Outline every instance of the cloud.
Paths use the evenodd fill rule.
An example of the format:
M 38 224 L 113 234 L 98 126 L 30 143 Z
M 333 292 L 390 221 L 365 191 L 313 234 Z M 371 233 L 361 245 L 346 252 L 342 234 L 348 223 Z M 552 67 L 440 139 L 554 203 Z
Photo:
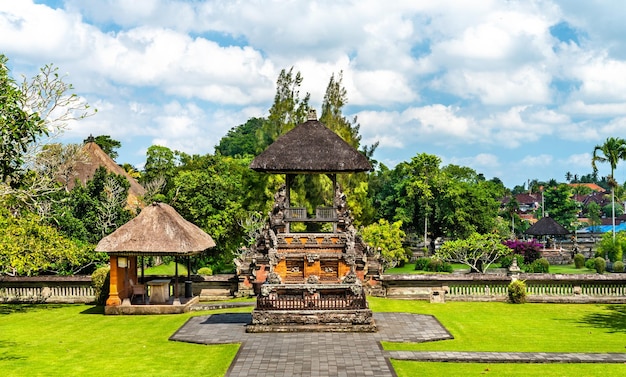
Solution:
M 542 154 L 538 155 L 528 155 L 523 158 L 518 164 L 527 168 L 542 167 L 550 166 L 555 158 L 551 155 L 547 154 Z

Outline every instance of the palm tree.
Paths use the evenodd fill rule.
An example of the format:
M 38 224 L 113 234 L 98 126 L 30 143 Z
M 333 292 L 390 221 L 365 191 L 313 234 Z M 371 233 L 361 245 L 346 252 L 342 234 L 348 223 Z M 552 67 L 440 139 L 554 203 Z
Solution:
M 626 140 L 620 138 L 610 137 L 601 145 L 596 145 L 593 151 L 592 166 L 595 175 L 598 171 L 596 163 L 599 162 L 601 163 L 608 162 L 611 168 L 611 173 L 608 180 L 611 188 L 612 200 L 612 227 L 613 237 L 615 240 L 615 188 L 617 184 L 614 178 L 614 172 L 620 160 L 626 160 Z

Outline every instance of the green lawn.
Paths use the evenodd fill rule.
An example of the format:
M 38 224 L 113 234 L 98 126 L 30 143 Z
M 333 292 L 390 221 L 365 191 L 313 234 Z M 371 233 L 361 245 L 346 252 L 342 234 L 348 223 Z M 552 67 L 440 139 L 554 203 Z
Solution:
M 238 345 L 198 345 L 167 341 L 169 337 L 191 316 L 225 311 L 196 312 L 179 315 L 141 316 L 103 316 L 100 308 L 83 305 L 0 305 L 0 370 L 3 376 L 47 376 L 51 375 L 112 376 L 185 376 L 190 375 L 223 376 L 237 352 Z M 454 336 L 453 340 L 416 344 L 383 343 L 384 348 L 390 350 L 432 350 L 577 352 L 626 352 L 626 305 L 599 305 L 474 303 L 452 302 L 438 304 L 416 301 L 369 298 L 370 306 L 374 311 L 383 312 L 394 311 L 434 315 Z M 393 364 L 398 376 L 483 375 L 527 376 L 531 375 L 554 376 L 626 376 L 626 365 L 590 364 L 550 365 L 512 364 L 428 363 L 393 360 Z M 252 307 L 247 307 L 227 312 L 250 311 Z
M 459 351 L 530 352 L 626 352 L 626 305 L 536 304 L 517 305 L 502 303 L 476 303 L 450 302 L 443 304 L 432 304 L 421 301 L 409 301 L 369 298 L 370 306 L 374 311 L 398 311 L 434 315 L 454 336 L 453 340 L 424 343 L 382 343 L 386 350 Z M 626 376 L 626 364 L 553 364 L 549 365 L 519 364 L 425 363 L 393 360 L 392 363 L 399 377 L 419 375 L 424 376 L 468 376 L 472 375 L 519 376 Z
M 175 272 L 176 264 L 172 262 L 169 263 L 156 266 L 150 267 L 144 269 L 144 274 L 147 276 L 157 275 L 162 276 L 174 276 Z M 185 265 L 178 263 L 178 272 L 179 276 L 187 276 L 187 269 Z M 139 270 L 138 275 L 142 274 Z
M 0 305 L 0 373 L 4 376 L 188 376 L 192 375 L 213 376 L 224 376 L 238 349 L 238 345 L 218 345 L 204 346 L 167 340 L 191 315 L 113 316 L 104 316 L 101 309 L 83 305 L 44 305 L 34 306 Z

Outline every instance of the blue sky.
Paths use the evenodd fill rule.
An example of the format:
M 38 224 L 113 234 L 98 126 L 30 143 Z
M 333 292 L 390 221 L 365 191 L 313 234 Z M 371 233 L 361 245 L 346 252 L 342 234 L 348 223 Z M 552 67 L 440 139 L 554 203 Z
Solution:
M 581 175 L 590 173 L 592 148 L 610 137 L 626 137 L 626 9 L 621 1 L 471 1 L 297 1 L 57 0 L 0 0 L 0 51 L 8 56 L 13 74 L 31 76 L 43 64 L 54 63 L 74 86 L 76 93 L 99 111 L 92 117 L 72 124 L 62 137 L 63 142 L 80 142 L 89 135 L 109 135 L 123 143 L 117 162 L 143 166 L 146 149 L 154 143 L 189 153 L 211 153 L 225 132 L 252 117 L 266 116 L 275 92 L 275 81 L 281 69 L 294 66 L 304 77 L 301 93 L 310 92 L 312 105 L 319 110 L 330 75 L 343 71 L 349 102 L 344 115 L 358 117 L 364 144 L 381 143 L 373 157 L 391 167 L 420 153 L 437 154 L 445 164 L 467 165 L 488 178 L 499 177 L 510 188 L 531 179 L 563 181 L 566 171 Z M 626 162 L 615 173 L 620 184 L 626 179 Z M 608 166 L 600 169 L 601 176 L 609 173 Z

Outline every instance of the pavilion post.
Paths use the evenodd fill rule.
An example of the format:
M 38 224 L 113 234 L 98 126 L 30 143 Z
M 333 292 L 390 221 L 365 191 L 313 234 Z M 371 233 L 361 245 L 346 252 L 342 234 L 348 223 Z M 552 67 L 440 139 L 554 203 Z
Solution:
M 180 298 L 179 295 L 179 291 L 178 282 L 179 284 L 178 277 L 178 258 L 176 255 L 174 262 L 175 260 L 175 285 L 174 294 L 177 299 Z

